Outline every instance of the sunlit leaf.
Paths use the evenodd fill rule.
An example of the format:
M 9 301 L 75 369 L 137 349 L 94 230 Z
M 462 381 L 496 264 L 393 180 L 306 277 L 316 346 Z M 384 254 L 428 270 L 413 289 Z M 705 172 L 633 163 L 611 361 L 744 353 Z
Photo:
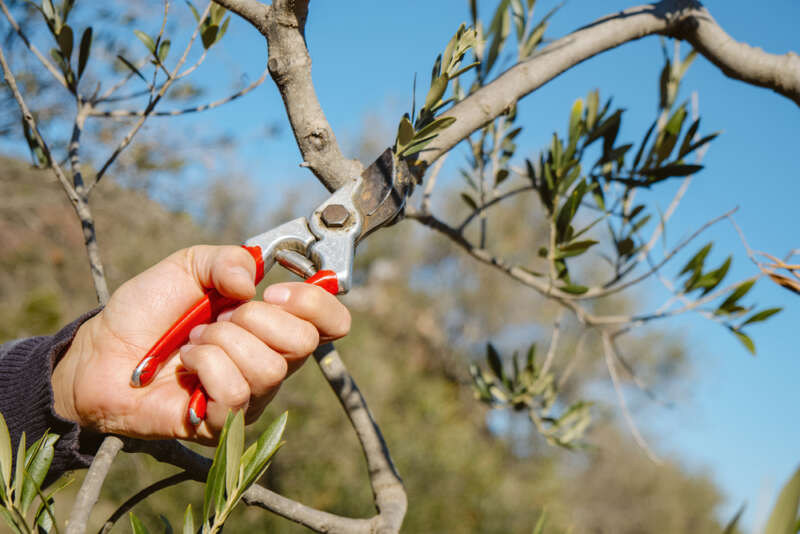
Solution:
M 0 412 L 0 474 L 2 477 L 1 483 L 6 487 L 10 486 L 12 467 L 12 458 L 13 450 L 9 432 L 4 418 Z
M 139 39 L 146 47 L 151 53 L 155 54 L 155 42 L 150 36 L 143 32 L 139 30 L 133 30 L 134 33 Z
M 226 445 L 226 489 L 228 495 L 232 495 L 239 483 L 239 468 L 244 442 L 244 414 L 242 410 L 239 410 L 234 417 L 229 428 Z
M 798 515 L 798 508 L 800 504 L 800 468 L 798 468 L 790 480 L 784 486 L 781 491 L 773 508 L 765 528 L 762 534 L 795 534 L 794 528 Z
M 137 516 L 132 512 L 130 512 L 129 515 L 131 527 L 133 534 L 149 534 L 149 532 L 145 526 Z
M 82 76 L 90 56 L 93 32 L 92 27 L 87 27 L 83 32 L 79 48 L 78 69 L 78 79 Z
M 559 287 L 560 290 L 566 293 L 578 295 L 582 294 L 587 292 L 589 288 L 581 285 L 567 284 L 567 285 Z
M 168 55 L 170 48 L 171 42 L 168 38 L 160 43 L 158 53 L 159 62 L 163 63 Z
M 54 455 L 54 444 L 58 440 L 59 436 L 51 434 L 45 434 L 37 443 L 34 453 L 30 459 L 26 459 L 26 470 L 27 474 L 21 496 L 20 507 L 25 514 L 28 508 L 41 487 L 52 462 Z
M 191 502 L 187 507 L 185 511 L 182 530 L 182 534 L 195 534 L 195 530 L 193 514 Z
M 756 349 L 754 343 L 750 337 L 746 334 L 738 330 L 731 328 L 731 331 L 737 338 L 747 349 L 751 354 L 756 355 Z
M 286 425 L 288 418 L 288 412 L 284 412 L 281 416 L 275 419 L 266 430 L 262 433 L 257 442 L 255 452 L 244 467 L 244 474 L 242 483 L 240 489 L 242 491 L 251 485 L 261 476 L 270 460 L 277 451 L 281 444 L 281 439 L 285 430 Z
M 776 307 L 763 310 L 754 314 L 745 320 L 740 326 L 740 328 L 746 325 L 767 320 L 770 317 L 782 311 L 782 307 Z

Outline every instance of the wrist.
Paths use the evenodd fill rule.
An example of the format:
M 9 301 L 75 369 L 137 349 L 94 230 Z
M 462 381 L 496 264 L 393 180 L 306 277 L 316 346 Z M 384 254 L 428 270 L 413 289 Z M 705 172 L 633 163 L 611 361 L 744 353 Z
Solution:
M 80 424 L 81 422 L 76 409 L 74 390 L 75 378 L 75 372 L 77 365 L 87 348 L 86 332 L 91 320 L 79 328 L 69 347 L 54 367 L 51 379 L 51 383 L 53 394 L 53 408 L 58 417 Z

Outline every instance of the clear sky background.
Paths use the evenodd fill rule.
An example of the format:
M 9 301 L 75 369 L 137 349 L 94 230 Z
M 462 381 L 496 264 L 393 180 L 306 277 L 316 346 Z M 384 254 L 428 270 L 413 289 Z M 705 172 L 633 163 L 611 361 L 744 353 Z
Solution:
M 694 372 L 673 410 L 651 405 L 636 415 L 660 454 L 676 457 L 694 470 L 707 470 L 729 498 L 723 514 L 729 517 L 742 502 L 749 503 L 743 525 L 750 530 L 762 524 L 778 489 L 800 463 L 800 426 L 798 422 L 800 363 L 797 335 L 800 325 L 800 298 L 763 280 L 751 294 L 761 307 L 784 306 L 786 311 L 751 330 L 759 352 L 754 359 L 721 327 L 695 315 L 668 324 L 687 339 Z M 783 96 L 728 79 L 701 56 L 684 79 L 682 98 L 698 90 L 703 132 L 724 130 L 705 156 L 706 169 L 697 176 L 670 225 L 668 237 L 672 244 L 711 218 L 740 205 L 736 218 L 753 248 L 781 256 L 800 245 L 800 224 L 797 217 L 800 180 L 799 107 Z M 423 96 L 432 61 L 461 22 L 469 20 L 467 0 L 408 0 L 397 2 L 314 0 L 307 29 L 316 89 L 328 119 L 346 150 L 367 124 L 390 145 L 394 136 L 386 132 L 410 106 L 411 82 L 417 71 Z M 519 108 L 525 131 L 519 139 L 520 155 L 535 153 L 556 130 L 563 132 L 571 103 L 595 87 L 627 110 L 619 139 L 639 140 L 654 116 L 662 58 L 658 37 L 648 37 L 592 59 L 556 79 L 522 101 Z M 234 157 L 225 161 L 226 172 L 247 174 L 265 185 L 291 179 L 307 185 L 321 198 L 324 193 L 308 173 L 297 168 L 301 158 L 287 126 L 279 136 L 266 139 L 264 133 L 271 124 L 286 124 L 278 92 L 269 81 L 240 101 L 200 115 L 182 117 L 169 126 L 187 132 L 226 130 L 238 139 Z M 756 3 L 739 0 L 706 2 L 715 19 L 735 38 L 774 53 L 800 50 L 800 1 L 780 0 Z M 236 18 L 219 47 L 212 50 L 204 72 L 245 73 L 252 80 L 261 74 L 267 54 L 262 36 Z M 554 18 L 546 36 L 555 39 L 601 16 L 635 5 L 634 1 L 569 0 Z M 755 271 L 731 225 L 721 224 L 705 236 L 716 242 L 709 264 L 719 264 L 729 252 L 735 255 L 732 276 L 744 279 Z M 660 188 L 657 203 L 666 208 L 675 187 Z M 230 79 L 223 76 L 210 93 L 224 94 Z M 545 14 L 556 2 L 539 0 L 538 14 Z M 480 0 L 486 19 L 496 0 Z M 665 296 L 652 286 L 653 303 Z M 265 198 L 265 206 L 274 206 L 274 200 Z

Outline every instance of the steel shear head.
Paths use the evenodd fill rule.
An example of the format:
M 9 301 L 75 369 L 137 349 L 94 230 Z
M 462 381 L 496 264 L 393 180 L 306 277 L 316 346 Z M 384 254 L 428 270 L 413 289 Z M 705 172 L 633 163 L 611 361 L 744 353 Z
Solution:
M 264 270 L 268 270 L 276 261 L 288 269 L 306 278 L 318 270 L 332 271 L 337 276 L 339 293 L 346 293 L 352 285 L 353 268 L 355 248 L 364 238 L 378 228 L 392 224 L 401 218 L 406 199 L 410 195 L 413 185 L 411 174 L 406 163 L 396 159 L 391 149 L 386 149 L 361 175 L 350 180 L 316 208 L 308 218 L 302 217 L 283 224 L 269 231 L 249 239 L 243 244 L 247 247 L 260 247 L 264 263 Z

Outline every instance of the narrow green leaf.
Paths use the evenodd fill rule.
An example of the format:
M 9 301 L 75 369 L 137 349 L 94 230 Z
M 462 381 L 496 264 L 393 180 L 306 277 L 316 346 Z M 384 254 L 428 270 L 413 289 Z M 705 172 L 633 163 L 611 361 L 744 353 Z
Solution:
M 692 289 L 703 288 L 702 295 L 706 295 L 718 286 L 722 281 L 726 275 L 730 267 L 733 258 L 730 255 L 720 267 L 701 276 L 694 284 Z
M 131 527 L 133 534 L 149 534 L 149 532 L 145 526 L 137 516 L 132 512 L 130 512 L 129 515 Z
M 26 461 L 27 476 L 23 487 L 20 506 L 24 514 L 39 491 L 52 462 L 54 455 L 54 444 L 58 440 L 59 436 L 52 434 L 45 434 L 38 442 L 36 451 L 29 461 Z
M 649 139 L 657 124 L 657 121 L 653 121 L 653 122 L 647 131 L 639 148 L 635 156 L 631 167 L 635 170 L 638 166 L 647 144 Z
M 487 361 L 490 368 L 499 381 L 504 382 L 506 377 L 503 367 L 502 360 L 496 348 L 491 343 L 487 343 Z
M 682 157 L 684 157 L 692 152 L 697 149 L 708 143 L 717 137 L 722 132 L 716 132 L 711 134 L 710 134 L 691 144 L 686 150 Z
M 793 534 L 793 528 L 797 519 L 798 512 L 798 508 L 800 504 L 800 468 L 798 468 L 790 480 L 784 486 L 781 491 L 773 508 L 765 528 L 762 534 Z
M 708 243 L 690 259 L 681 271 L 680 270 L 679 276 L 687 273 L 691 271 L 696 271 L 701 270 L 706 258 L 712 247 L 714 243 Z
M 155 42 L 150 36 L 143 32 L 139 30 L 133 30 L 134 33 L 139 39 L 146 47 L 151 53 L 155 54 Z
M 216 449 L 213 461 L 207 477 L 204 495 L 203 512 L 201 519 L 204 523 L 213 512 L 212 505 L 216 508 L 216 505 L 224 495 L 225 485 L 225 474 L 226 470 L 225 461 L 225 453 L 227 437 L 227 433 L 229 425 L 227 421 L 220 434 L 220 439 Z M 227 418 L 230 419 L 231 415 L 230 413 Z
M 596 240 L 584 240 L 582 241 L 574 241 L 566 245 L 564 245 L 558 248 L 559 252 L 557 256 L 563 258 L 577 256 L 582 254 L 588 250 L 591 247 L 598 243 Z
M 84 71 L 90 56 L 93 32 L 92 26 L 85 29 L 82 35 L 79 49 L 78 68 L 78 78 L 80 79 Z
M 46 19 L 50 23 L 54 23 L 55 17 L 55 12 L 54 7 L 51 0 L 42 0 L 42 7 L 41 5 L 42 12 Z
M 532 534 L 544 534 L 544 530 L 546 515 L 546 511 L 543 511 L 538 520 Z
M 141 79 L 146 83 L 148 83 L 144 76 L 141 73 L 133 64 L 121 55 L 117 55 L 117 57 L 121 62 Z
M 59 33 L 57 37 L 57 41 L 67 64 L 71 63 L 70 62 L 74 44 L 74 37 L 73 32 L 70 26 L 64 25 Z
M 193 15 L 197 23 L 200 23 L 200 14 L 196 8 L 194 6 L 189 0 L 186 0 L 186 3 L 192 12 Z
M 581 134 L 579 129 L 581 122 L 581 117 L 583 113 L 583 100 L 579 97 L 574 103 L 571 110 L 568 128 L 568 133 L 570 142 L 576 139 Z
M 678 159 L 682 159 L 686 155 L 694 137 L 699 127 L 700 119 L 701 118 L 697 118 L 691 125 L 684 136 L 681 146 L 678 153 Z
M 22 492 L 23 483 L 25 479 L 24 473 L 26 446 L 26 436 L 25 432 L 22 432 L 19 443 L 17 452 L 15 470 L 15 475 L 13 483 L 14 485 L 14 505 L 19 508 Z
M 587 292 L 589 288 L 581 285 L 567 284 L 567 285 L 559 287 L 560 290 L 566 293 L 579 295 Z
M 224 36 L 227 31 L 229 23 L 230 23 L 231 17 L 227 17 L 220 27 L 219 31 L 215 40 L 215 43 L 219 42 Z
M 256 445 L 256 451 L 252 458 L 245 467 L 243 481 L 240 487 L 240 491 L 244 491 L 260 477 L 269 461 L 279 448 L 288 418 L 288 412 L 284 412 L 281 416 L 275 419 L 259 438 Z
M 769 308 L 756 313 L 747 319 L 741 324 L 739 328 L 749 324 L 760 322 L 764 321 L 770 317 L 782 311 L 782 307 L 776 307 L 772 308 Z
M 683 164 L 673 163 L 661 167 L 649 169 L 642 169 L 638 173 L 656 180 L 660 180 L 672 177 L 681 177 L 693 174 L 703 169 L 704 165 L 690 164 Z
M 171 43 L 170 39 L 166 39 L 160 43 L 158 53 L 159 62 L 163 63 L 168 55 L 170 49 Z
M 424 109 L 429 110 L 436 106 L 444 94 L 448 84 L 448 78 L 445 76 L 439 76 L 432 82 L 424 104 Z
M 746 334 L 740 331 L 733 328 L 730 329 L 741 343 L 745 346 L 750 353 L 754 355 L 756 354 L 756 349 L 754 343 L 750 337 Z
M 217 34 L 219 30 L 219 26 L 215 25 L 210 25 L 202 31 L 201 37 L 203 45 L 205 49 L 209 49 L 216 41 Z
M 404 115 L 399 123 L 396 144 L 396 152 L 398 153 L 409 144 L 414 135 L 414 129 L 408 116 Z
M 499 169 L 496 174 L 495 177 L 495 186 L 498 186 L 507 179 L 510 175 L 510 173 L 508 169 Z
M 0 474 L 3 478 L 0 481 L 6 488 L 10 487 L 12 467 L 12 445 L 7 425 L 1 413 L 0 414 Z
M 462 200 L 473 210 L 477 210 L 478 206 L 474 199 L 468 193 L 462 192 L 460 196 L 461 196 Z
M 194 518 L 193 517 L 192 505 L 188 503 L 184 516 L 182 534 L 195 534 Z
M 745 505 L 743 503 L 736 513 L 732 518 L 726 525 L 722 534 L 735 534 L 737 525 L 745 509 Z
M 243 452 L 244 438 L 244 412 L 241 410 L 236 413 L 229 428 L 226 446 L 226 489 L 228 495 L 233 495 L 239 483 L 239 470 L 241 457 Z
M 169 521 L 163 514 L 159 514 L 159 517 L 162 522 L 164 526 L 164 534 L 173 534 L 173 529 Z
M 599 103 L 599 93 L 596 89 L 589 92 L 587 99 L 586 114 L 585 121 L 587 130 L 591 132 L 593 129 L 596 122 Z
M 439 132 L 456 122 L 456 117 L 441 117 L 436 119 L 435 119 L 415 133 L 412 140 L 417 141 Z
M 0 505 L 0 517 L 2 517 L 15 534 L 24 534 L 17 525 L 15 519 L 8 510 L 4 507 Z

